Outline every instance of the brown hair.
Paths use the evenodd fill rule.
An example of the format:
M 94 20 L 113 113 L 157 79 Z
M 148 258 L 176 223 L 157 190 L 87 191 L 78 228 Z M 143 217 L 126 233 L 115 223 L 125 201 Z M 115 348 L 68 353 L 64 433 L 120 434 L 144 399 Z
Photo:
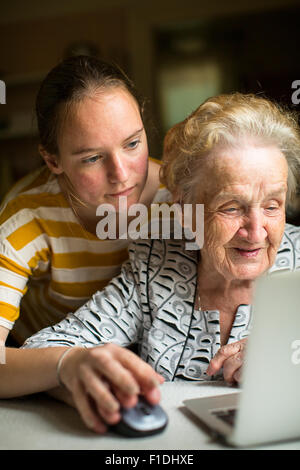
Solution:
M 109 87 L 122 87 L 127 90 L 136 101 L 138 103 L 142 119 L 144 114 L 144 103 L 142 99 L 139 95 L 133 83 L 127 76 L 118 66 L 90 56 L 75 56 L 64 60 L 50 71 L 42 83 L 39 90 L 36 101 L 36 111 L 37 121 L 41 145 L 49 154 L 58 154 L 58 149 L 57 140 L 59 127 L 68 109 L 72 103 L 78 102 L 88 95 L 100 89 L 105 89 Z

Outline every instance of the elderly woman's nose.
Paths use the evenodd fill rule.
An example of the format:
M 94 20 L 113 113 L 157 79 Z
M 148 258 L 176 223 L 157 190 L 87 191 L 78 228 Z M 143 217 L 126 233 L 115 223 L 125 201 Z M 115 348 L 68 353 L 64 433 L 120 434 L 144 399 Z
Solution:
M 127 181 L 129 175 L 127 165 L 122 156 L 117 153 L 116 153 L 110 157 L 108 164 L 107 172 L 108 178 L 111 183 L 123 183 Z
M 253 243 L 259 243 L 265 240 L 267 236 L 267 232 L 264 225 L 265 221 L 264 216 L 258 211 L 251 211 L 244 220 L 244 222 L 239 231 L 239 235 L 243 238 L 245 238 L 248 242 Z

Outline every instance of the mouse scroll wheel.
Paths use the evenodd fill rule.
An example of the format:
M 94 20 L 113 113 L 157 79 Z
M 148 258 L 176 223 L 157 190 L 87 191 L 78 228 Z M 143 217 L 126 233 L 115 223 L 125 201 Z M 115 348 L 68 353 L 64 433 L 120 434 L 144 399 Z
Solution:
M 150 415 L 151 413 L 149 409 L 144 405 L 141 405 L 140 410 L 146 415 Z

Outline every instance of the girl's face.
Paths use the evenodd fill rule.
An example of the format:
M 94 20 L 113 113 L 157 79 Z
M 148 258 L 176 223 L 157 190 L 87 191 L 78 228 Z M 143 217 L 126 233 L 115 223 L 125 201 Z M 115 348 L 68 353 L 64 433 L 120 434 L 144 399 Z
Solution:
M 148 162 L 148 149 L 146 136 L 138 105 L 132 96 L 123 87 L 114 88 L 85 97 L 80 103 L 73 106 L 64 123 L 58 139 L 59 156 L 55 173 L 60 174 L 64 173 L 71 182 L 77 196 L 88 205 L 95 208 L 104 203 L 109 203 L 117 209 L 119 198 L 123 196 L 127 197 L 127 206 L 138 202 L 144 187 L 147 178 Z

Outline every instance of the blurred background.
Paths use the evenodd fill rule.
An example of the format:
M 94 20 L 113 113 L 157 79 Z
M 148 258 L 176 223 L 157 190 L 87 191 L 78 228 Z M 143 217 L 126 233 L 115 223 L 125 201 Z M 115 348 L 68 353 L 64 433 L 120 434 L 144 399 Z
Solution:
M 300 108 L 296 100 L 292 100 L 294 82 L 300 79 L 300 0 L 212 0 L 208 1 L 200 0 L 53 0 L 49 2 L 37 0 L 11 0 L 2 3 L 0 9 L 0 79 L 6 83 L 6 104 L 0 104 L 0 198 L 21 177 L 42 163 L 37 151 L 38 140 L 34 115 L 35 96 L 41 81 L 49 70 L 63 58 L 71 55 L 84 53 L 98 56 L 118 63 L 134 81 L 142 95 L 147 99 L 149 114 L 152 118 L 148 136 L 151 156 L 161 158 L 163 133 L 171 126 L 185 117 L 208 97 L 218 93 L 235 91 L 261 93 L 280 102 L 293 109 Z

